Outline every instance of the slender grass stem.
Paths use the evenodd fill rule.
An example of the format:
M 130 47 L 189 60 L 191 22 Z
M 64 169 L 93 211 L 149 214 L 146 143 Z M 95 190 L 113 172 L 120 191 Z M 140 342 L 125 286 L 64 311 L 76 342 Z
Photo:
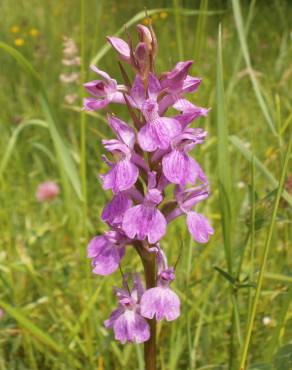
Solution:
M 86 162 L 86 115 L 84 111 L 81 111 L 80 116 L 80 171 L 82 188 L 83 198 L 83 222 L 86 226 L 87 212 L 87 185 Z M 80 67 L 81 89 L 81 97 L 84 97 L 84 93 L 83 84 L 85 81 L 85 33 L 84 29 L 85 25 L 85 0 L 80 0 L 80 45 L 81 51 L 80 49 L 81 59 Z
M 173 9 L 174 7 L 175 22 L 176 36 L 178 51 L 180 61 L 181 60 L 183 60 L 184 56 L 183 50 L 182 33 L 181 19 L 180 8 L 180 0 L 173 0 Z
M 254 299 L 252 304 L 251 311 L 250 319 L 248 325 L 245 339 L 241 356 L 239 369 L 244 370 L 247 359 L 248 351 L 252 333 L 255 319 L 256 311 L 259 300 L 261 289 L 262 287 L 264 274 L 271 242 L 276 220 L 277 213 L 281 194 L 283 190 L 284 182 L 288 165 L 292 144 L 292 138 L 290 138 L 282 169 L 277 193 L 274 205 L 271 221 L 269 227 L 262 257 L 260 266 L 260 270 L 255 293 Z

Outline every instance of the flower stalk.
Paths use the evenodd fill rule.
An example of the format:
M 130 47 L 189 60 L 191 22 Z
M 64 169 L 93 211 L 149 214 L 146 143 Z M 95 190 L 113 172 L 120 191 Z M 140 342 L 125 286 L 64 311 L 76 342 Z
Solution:
M 145 370 L 156 370 L 156 330 L 156 322 L 155 318 L 152 319 L 148 319 L 148 323 L 150 328 L 150 336 L 149 340 L 145 342 L 144 347 L 144 352 Z M 150 254 L 150 258 L 142 258 L 144 269 L 146 289 L 154 288 L 156 285 L 156 269 L 155 256 Z

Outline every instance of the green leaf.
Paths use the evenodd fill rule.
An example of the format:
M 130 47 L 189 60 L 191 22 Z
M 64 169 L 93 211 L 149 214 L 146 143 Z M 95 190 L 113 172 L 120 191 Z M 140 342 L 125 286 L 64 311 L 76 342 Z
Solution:
M 233 285 L 237 284 L 236 283 L 236 281 L 233 276 L 232 276 L 227 272 L 217 266 L 214 266 L 214 269 L 222 275 L 220 276 L 222 276 L 229 282 Z

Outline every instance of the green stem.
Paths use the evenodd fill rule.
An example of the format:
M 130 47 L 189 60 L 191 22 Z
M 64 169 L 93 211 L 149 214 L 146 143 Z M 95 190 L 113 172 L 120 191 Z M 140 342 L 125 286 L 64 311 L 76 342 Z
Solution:
M 262 286 L 264 273 L 265 269 L 270 246 L 274 229 L 280 199 L 284 184 L 285 177 L 288 165 L 289 158 L 291 150 L 292 142 L 292 137 L 290 137 L 289 143 L 284 162 L 279 183 L 279 185 L 274 205 L 271 221 L 268 232 L 264 248 L 264 250 L 261 262 L 259 275 L 254 299 L 252 305 L 250 318 L 245 339 L 241 357 L 239 369 L 244 370 L 247 358 L 249 346 L 251 338 L 257 307 L 259 300 L 261 290 Z
M 154 253 L 150 253 L 139 243 L 133 245 L 140 256 L 142 261 L 144 269 L 145 280 L 146 284 L 146 289 L 152 288 L 156 286 L 156 262 Z M 153 317 L 153 319 L 149 320 L 148 321 L 150 328 L 150 337 L 148 341 L 144 345 L 144 352 L 145 370 L 156 370 L 156 321 Z

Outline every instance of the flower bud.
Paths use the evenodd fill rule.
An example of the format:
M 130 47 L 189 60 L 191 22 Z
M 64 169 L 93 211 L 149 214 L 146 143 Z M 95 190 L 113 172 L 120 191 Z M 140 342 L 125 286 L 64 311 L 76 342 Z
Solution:
M 135 50 L 135 57 L 139 73 L 142 77 L 143 81 L 144 80 L 150 69 L 150 61 L 149 50 L 146 43 L 142 42 L 139 42 Z
M 148 28 L 143 25 L 139 24 L 137 27 L 138 34 L 140 41 L 146 43 L 146 44 L 148 48 L 150 57 L 151 65 L 151 71 L 152 69 L 154 60 L 157 50 L 157 40 L 154 32 L 152 28 L 153 27 Z

